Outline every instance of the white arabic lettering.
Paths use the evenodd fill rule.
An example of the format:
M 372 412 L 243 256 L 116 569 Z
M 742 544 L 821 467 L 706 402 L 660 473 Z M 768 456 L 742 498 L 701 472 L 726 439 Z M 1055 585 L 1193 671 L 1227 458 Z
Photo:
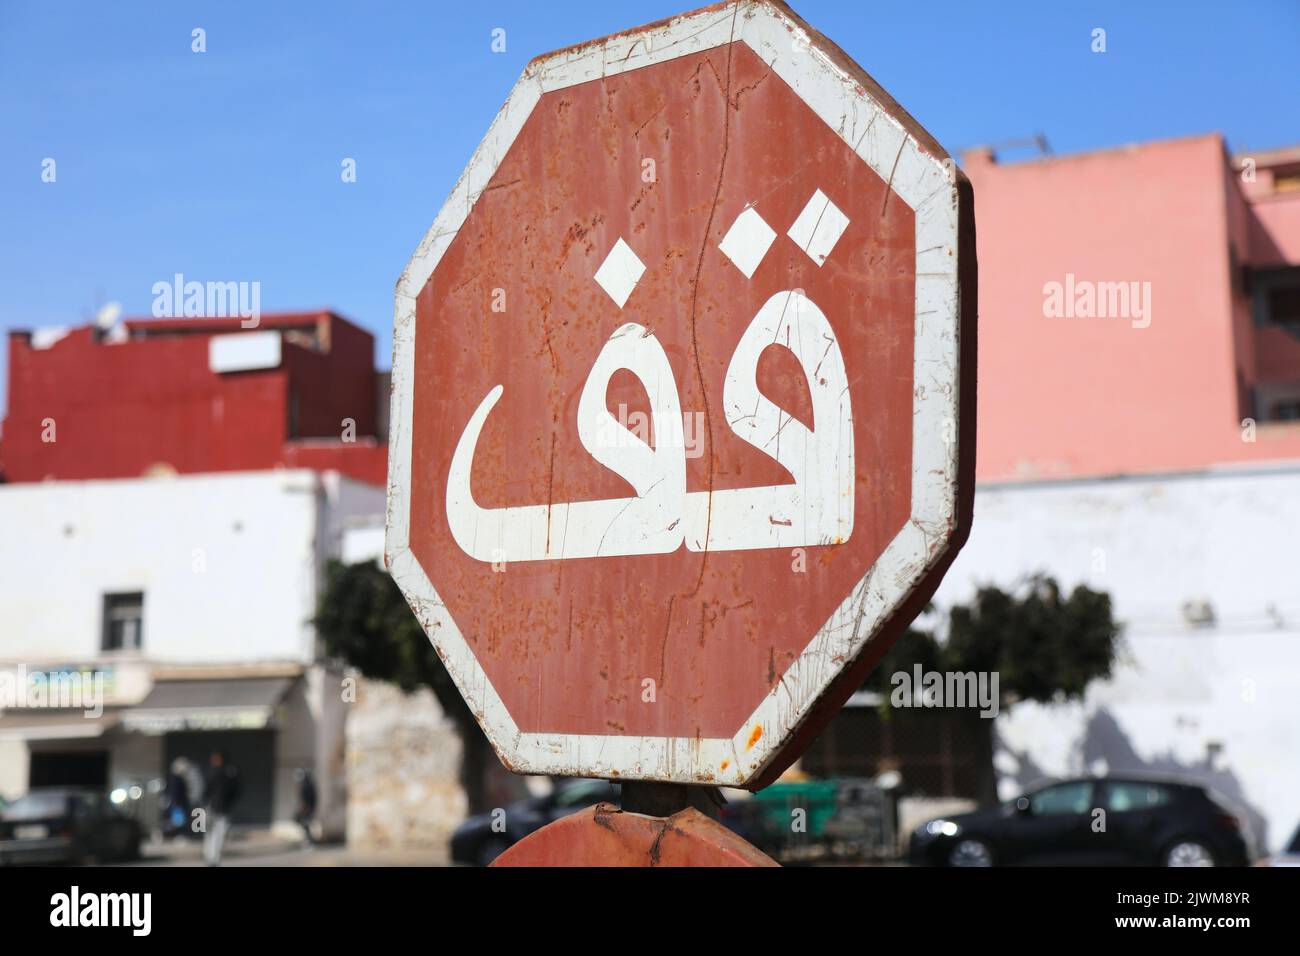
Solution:
M 779 463 L 795 480 L 790 484 L 687 493 L 684 451 L 681 444 L 682 414 L 677 386 L 666 353 L 654 333 L 633 322 L 623 325 L 608 338 L 588 375 L 579 401 L 577 427 L 581 443 L 594 459 L 627 481 L 635 491 L 634 497 L 485 509 L 476 502 L 469 486 L 473 458 L 484 424 L 505 389 L 495 385 L 475 410 L 458 441 L 449 471 L 446 504 L 451 535 L 465 552 L 480 561 L 531 561 L 671 553 L 683 544 L 692 551 L 745 550 L 839 544 L 848 540 L 853 531 L 855 478 L 853 425 L 846 370 L 839 344 L 824 313 L 799 290 L 772 295 L 752 319 L 731 357 L 724 382 L 723 407 L 731 432 Z M 756 381 L 759 357 L 770 344 L 787 347 L 800 364 L 812 399 L 812 430 L 760 393 Z M 623 368 L 641 381 L 650 402 L 654 448 L 626 428 L 606 410 L 606 395 L 610 378 Z

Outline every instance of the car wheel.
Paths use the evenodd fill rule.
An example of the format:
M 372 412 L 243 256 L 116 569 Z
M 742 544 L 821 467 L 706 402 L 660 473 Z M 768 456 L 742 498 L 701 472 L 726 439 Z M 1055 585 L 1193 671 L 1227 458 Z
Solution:
M 490 865 L 512 845 L 505 838 L 495 837 L 484 841 L 480 846 L 476 858 L 478 865 L 486 867 Z
M 1212 852 L 1200 841 L 1193 839 L 1180 839 L 1175 841 L 1166 849 L 1163 859 L 1164 865 L 1170 867 L 1212 867 L 1216 865 Z
M 993 855 L 991 847 L 983 840 L 969 838 L 958 841 L 949 852 L 948 859 L 949 866 L 958 867 L 991 867 L 993 863 Z

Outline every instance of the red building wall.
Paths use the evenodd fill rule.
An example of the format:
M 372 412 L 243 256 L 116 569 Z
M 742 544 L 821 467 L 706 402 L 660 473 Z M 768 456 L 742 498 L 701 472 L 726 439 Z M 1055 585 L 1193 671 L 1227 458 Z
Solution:
M 6 481 L 134 477 L 160 465 L 182 473 L 264 469 L 278 466 L 330 468 L 379 485 L 384 482 L 385 446 L 375 435 L 376 395 L 372 335 L 330 312 L 263 316 L 255 331 L 279 331 L 282 357 L 277 367 L 220 373 L 210 368 L 209 347 L 213 336 L 242 332 L 239 318 L 127 320 L 127 340 L 112 344 L 94 327 L 77 328 L 47 348 L 34 348 L 30 332 L 11 332 L 9 339 L 9 398 L 0 459 Z M 342 442 L 344 419 L 354 420 L 356 443 Z

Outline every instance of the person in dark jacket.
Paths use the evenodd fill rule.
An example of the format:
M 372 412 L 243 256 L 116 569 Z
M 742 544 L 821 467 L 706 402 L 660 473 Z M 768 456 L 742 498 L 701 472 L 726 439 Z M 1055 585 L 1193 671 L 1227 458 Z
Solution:
M 210 756 L 208 773 L 205 785 L 204 801 L 207 809 L 207 817 L 204 844 L 204 856 L 207 863 L 212 866 L 220 865 L 225 839 L 230 825 L 230 813 L 240 797 L 241 783 L 238 768 L 228 761 L 224 752 L 215 750 Z
M 298 788 L 298 803 L 295 819 L 303 831 L 308 845 L 315 845 L 315 839 L 312 829 L 312 823 L 317 805 L 317 792 L 315 783 L 310 771 L 299 767 L 294 773 Z

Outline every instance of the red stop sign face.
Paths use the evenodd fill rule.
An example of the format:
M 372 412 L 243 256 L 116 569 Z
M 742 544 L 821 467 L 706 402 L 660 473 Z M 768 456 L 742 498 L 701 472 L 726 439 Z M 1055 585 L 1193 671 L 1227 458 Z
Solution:
M 964 359 L 960 310 L 968 249 L 958 182 L 941 152 L 858 71 L 783 8 L 725 6 L 540 59 L 528 68 L 398 286 L 388 558 L 391 569 L 506 765 L 520 771 L 754 785 L 788 762 L 936 584 L 967 523 L 968 476 L 962 475 Z

